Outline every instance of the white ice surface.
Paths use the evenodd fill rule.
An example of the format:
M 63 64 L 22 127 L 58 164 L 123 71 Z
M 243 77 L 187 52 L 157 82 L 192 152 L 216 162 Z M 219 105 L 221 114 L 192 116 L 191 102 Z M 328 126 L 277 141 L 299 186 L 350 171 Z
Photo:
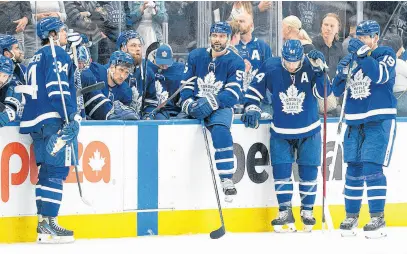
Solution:
M 266 253 L 275 254 L 285 254 L 289 253 L 302 254 L 340 254 L 407 254 L 407 228 L 396 228 L 392 227 L 387 229 L 388 237 L 379 239 L 365 239 L 362 230 L 357 237 L 341 238 L 339 231 L 326 232 L 316 231 L 312 233 L 288 233 L 284 234 L 268 233 L 228 233 L 220 239 L 216 240 L 211 240 L 208 234 L 176 236 L 153 236 L 132 238 L 79 240 L 72 244 L 54 245 L 41 245 L 33 243 L 11 244 L 0 244 L 0 254 L 31 254 L 35 253 L 48 254 L 96 254 L 103 253 L 120 254 L 124 253 L 141 254 L 149 253 L 170 254 L 194 254 L 198 253 L 215 254 L 241 254 L 239 253 L 256 254 Z

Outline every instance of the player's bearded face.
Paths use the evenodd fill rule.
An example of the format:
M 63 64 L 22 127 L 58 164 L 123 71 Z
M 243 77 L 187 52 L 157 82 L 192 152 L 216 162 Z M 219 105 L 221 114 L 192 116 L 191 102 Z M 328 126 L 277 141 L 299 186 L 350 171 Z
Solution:
M 14 61 L 17 63 L 21 63 L 24 59 L 24 52 L 20 49 L 18 44 L 14 44 L 12 47 L 12 52 L 14 55 Z
M 122 66 L 119 65 L 119 66 L 110 67 L 114 69 L 112 70 L 113 76 L 113 78 L 112 78 L 115 84 L 120 85 L 126 80 L 130 73 L 130 72 L 129 68 Z
M 139 39 L 135 38 L 133 38 L 128 41 L 126 45 L 127 51 L 133 58 L 137 65 L 141 64 L 142 60 L 142 55 L 143 45 Z
M 220 52 L 226 49 L 228 42 L 229 38 L 228 38 L 227 34 L 223 33 L 212 33 L 210 36 L 211 46 L 212 50 L 213 50 L 216 52 Z
M 4 86 L 7 82 L 9 78 L 10 75 L 4 73 L 0 73 L 0 88 Z
M 301 62 L 302 61 L 291 62 L 287 61 L 284 59 L 283 58 L 283 62 L 285 69 L 291 73 L 295 73 L 300 68 Z

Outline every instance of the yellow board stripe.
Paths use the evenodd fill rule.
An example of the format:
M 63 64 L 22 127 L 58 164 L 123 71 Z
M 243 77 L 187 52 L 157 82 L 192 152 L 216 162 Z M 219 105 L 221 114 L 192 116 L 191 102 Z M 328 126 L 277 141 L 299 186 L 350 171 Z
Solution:
M 129 213 L 77 215 L 71 216 L 59 216 L 59 224 L 75 231 L 75 239 L 84 238 L 106 238 L 133 237 L 137 236 L 137 215 L 134 211 Z M 158 214 L 158 229 L 159 235 L 172 235 L 204 233 L 208 233 L 220 226 L 218 211 L 215 208 L 210 210 L 196 210 L 160 211 Z M 277 216 L 278 208 L 242 208 L 224 209 L 224 215 L 227 231 L 232 232 L 268 232 L 273 230 L 269 222 Z M 37 216 L 28 216 L 26 217 L 4 217 L 0 218 L 0 243 L 29 242 L 34 242 L 36 239 Z M 407 226 L 407 203 L 386 204 L 385 217 L 387 226 Z M 344 206 L 340 205 L 331 205 L 330 210 L 335 228 L 338 228 L 345 215 Z M 369 220 L 368 206 L 363 204 L 361 212 L 359 225 L 361 227 L 366 224 Z M 321 229 L 321 207 L 314 207 L 314 213 L 317 220 L 317 223 L 314 229 Z M 302 225 L 299 214 L 300 212 L 299 207 L 295 207 L 293 210 L 296 221 L 296 228 L 301 229 Z
M 181 211 L 163 211 L 159 212 L 158 224 L 159 226 L 159 235 L 174 235 L 187 234 L 208 233 L 220 226 L 220 220 L 217 210 L 185 210 Z M 227 231 L 232 232 L 268 232 L 273 230 L 270 223 L 277 215 L 278 208 L 255 208 L 223 209 L 223 212 L 226 225 Z M 407 203 L 400 203 L 398 204 L 387 204 L 385 211 L 385 218 L 387 226 L 407 226 Z M 343 205 L 329 205 L 330 211 L 333 221 L 334 227 L 338 228 L 345 216 L 345 210 Z M 370 219 L 367 205 L 363 205 L 360 215 L 359 226 L 363 227 Z M 314 208 L 314 215 L 317 221 L 314 229 L 321 229 L 321 221 L 322 211 L 321 206 Z M 294 207 L 293 211 L 296 222 L 296 227 L 302 230 L 302 225 L 300 217 L 300 207 Z
M 104 214 L 77 215 L 71 216 L 59 216 L 58 221 L 60 225 L 74 231 L 74 235 L 76 239 L 81 238 L 108 238 L 129 237 L 133 237 L 137 236 L 136 230 L 137 228 L 137 217 L 135 212 L 130 213 Z M 37 216 L 28 216 L 26 217 L 6 217 L 0 218 L 0 243 L 27 242 L 32 242 L 36 241 Z

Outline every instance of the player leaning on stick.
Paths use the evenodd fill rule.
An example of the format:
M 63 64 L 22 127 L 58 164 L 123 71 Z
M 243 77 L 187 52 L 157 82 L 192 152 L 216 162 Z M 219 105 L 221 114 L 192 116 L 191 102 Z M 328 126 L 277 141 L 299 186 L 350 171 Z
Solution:
M 76 92 L 74 81 L 74 66 L 68 55 L 61 46 L 66 45 L 67 41 L 67 33 L 63 24 L 57 17 L 47 17 L 37 23 L 37 33 L 43 47 L 36 52 L 29 63 L 27 83 L 32 89 L 25 95 L 26 103 L 20 126 L 20 133 L 32 135 L 36 162 L 39 167 L 38 181 L 36 185 L 36 202 L 39 219 L 37 229 L 39 243 L 62 243 L 74 241 L 73 232 L 58 225 L 57 218 L 63 194 L 63 182 L 69 173 L 69 167 L 74 163 L 71 159 L 73 153 L 77 154 L 77 138 L 80 126 L 80 117 L 77 113 Z M 59 138 L 69 144 L 53 154 L 56 143 Z M 65 125 L 65 109 L 70 123 Z M 74 143 L 74 151 L 69 150 Z M 62 96 L 65 102 L 63 105 Z
M 296 162 L 299 166 L 299 191 L 301 199 L 301 217 L 305 231 L 311 231 L 316 222 L 313 216 L 313 210 L 317 188 L 317 178 L 318 168 L 321 164 L 321 129 L 318 108 L 317 99 L 323 99 L 324 93 L 324 80 L 327 87 L 327 97 L 331 92 L 329 79 L 324 79 L 324 68 L 325 62 L 323 54 L 319 51 L 311 50 L 306 58 L 300 40 L 287 40 L 284 44 L 282 50 L 282 57 L 273 57 L 266 60 L 248 88 L 245 95 L 245 113 L 241 116 L 246 127 L 258 128 L 261 112 L 259 106 L 268 89 L 272 95 L 272 102 L 274 109 L 271 127 L 270 149 L 276 193 L 279 206 L 278 217 L 271 222 L 276 232 L 284 232 L 283 226 L 288 226 L 288 232 L 296 231 L 294 224 L 295 220 L 292 211 L 293 182 L 291 177 L 292 173 L 292 164 L 295 160 L 295 152 L 297 156 Z M 316 61 L 320 62 L 317 66 Z
M 345 116 L 347 127 L 344 138 L 344 160 L 347 164 L 344 194 L 345 198 L 346 219 L 340 225 L 343 235 L 355 235 L 355 230 L 358 225 L 358 219 L 363 195 L 364 183 L 366 183 L 367 196 L 371 221 L 363 227 L 367 238 L 381 237 L 386 235 L 382 230 L 385 226 L 384 213 L 387 185 L 386 177 L 383 173 L 383 166 L 389 166 L 396 130 L 396 107 L 397 101 L 392 92 L 395 80 L 396 53 L 389 47 L 377 46 L 380 34 L 380 25 L 375 21 L 368 20 L 360 23 L 356 29 L 356 37 L 350 40 L 348 48 L 349 54 L 340 61 L 337 68 L 337 74 L 333 81 L 333 90 L 335 95 L 339 96 L 344 92 L 345 88 L 349 89 L 346 97 Z M 351 76 L 347 81 L 349 66 L 351 66 Z
M 233 106 L 238 103 L 239 99 L 242 95 L 242 79 L 244 71 L 244 63 L 241 57 L 228 48 L 231 34 L 231 26 L 225 22 L 219 22 L 212 25 L 210 29 L 210 48 L 201 48 L 193 50 L 188 57 L 188 61 L 185 67 L 184 73 L 184 77 L 181 83 L 185 85 L 181 92 L 181 107 L 183 112 L 194 118 L 205 121 L 205 125 L 211 133 L 215 154 L 214 153 L 216 167 L 219 173 L 226 202 L 231 202 L 234 196 L 237 192 L 232 179 L 234 168 L 233 139 L 230 130 L 233 119 Z

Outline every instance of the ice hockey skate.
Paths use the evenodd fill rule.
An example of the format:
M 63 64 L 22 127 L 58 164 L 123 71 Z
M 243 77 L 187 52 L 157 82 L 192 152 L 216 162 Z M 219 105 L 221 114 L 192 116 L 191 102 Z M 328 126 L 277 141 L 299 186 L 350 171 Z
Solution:
M 341 236 L 343 237 L 347 237 L 356 236 L 357 232 L 358 222 L 358 215 L 347 215 L 344 221 L 340 224 Z
M 237 194 L 237 191 L 235 187 L 232 179 L 224 178 L 222 180 L 221 178 L 221 183 L 223 191 L 225 195 L 225 201 L 230 203 L 233 201 L 233 197 Z
M 301 221 L 303 222 L 304 226 L 303 231 L 306 232 L 311 232 L 313 228 L 313 227 L 316 223 L 316 219 L 313 216 L 313 211 L 311 210 L 301 210 Z
M 295 220 L 291 209 L 288 209 L 283 211 L 279 211 L 278 216 L 276 219 L 272 220 L 271 224 L 273 227 L 275 232 L 278 233 L 284 233 L 295 232 L 297 231 L 295 225 L 294 226 Z M 287 228 L 283 227 L 287 225 Z
M 380 214 L 376 216 L 372 216 L 370 221 L 363 227 L 363 230 L 367 239 L 374 239 L 384 237 L 388 236 L 387 235 L 386 231 L 385 233 L 385 228 L 386 224 L 384 218 L 383 213 Z
M 39 221 L 37 228 L 37 243 L 45 244 L 49 244 L 68 243 L 74 242 L 73 231 L 68 230 L 59 226 L 58 222 L 56 217 L 43 217 L 41 221 Z

